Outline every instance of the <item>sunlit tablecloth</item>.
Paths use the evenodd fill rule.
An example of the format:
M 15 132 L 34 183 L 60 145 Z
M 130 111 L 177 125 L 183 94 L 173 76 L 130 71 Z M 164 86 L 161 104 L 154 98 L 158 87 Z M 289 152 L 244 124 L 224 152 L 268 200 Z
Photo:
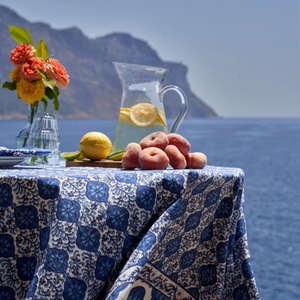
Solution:
M 14 168 L 0 171 L 0 298 L 9 299 L 102 299 L 109 289 L 108 299 L 149 299 L 224 299 L 258 299 L 258 294 L 252 270 L 246 235 L 245 220 L 243 210 L 243 172 L 239 169 L 230 169 L 210 167 L 200 170 L 126 171 L 119 169 L 49 167 L 45 169 L 28 169 Z M 118 274 L 126 262 L 124 269 Z

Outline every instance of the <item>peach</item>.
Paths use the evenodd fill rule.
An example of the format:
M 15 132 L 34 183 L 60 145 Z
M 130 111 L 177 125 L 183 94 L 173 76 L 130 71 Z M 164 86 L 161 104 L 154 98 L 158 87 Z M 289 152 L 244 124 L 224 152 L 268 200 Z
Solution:
M 158 148 L 154 147 L 150 147 L 142 150 L 139 155 L 139 164 L 142 169 L 149 170 L 159 170 L 164 169 L 168 166 L 169 162 L 169 159 L 166 153 L 162 150 Z
M 182 136 L 178 134 L 174 133 L 171 133 L 167 135 L 168 141 L 169 141 L 169 145 L 173 145 L 177 147 L 180 152 L 185 156 L 186 155 L 190 152 L 191 147 L 189 142 Z
M 135 169 L 138 165 L 138 161 L 139 155 L 142 149 L 141 148 L 139 144 L 135 143 L 129 143 L 126 148 L 122 159 L 122 164 L 123 168 L 127 170 L 131 170 Z
M 185 158 L 181 152 L 180 152 L 176 146 L 172 145 L 168 145 L 165 149 L 165 152 L 167 155 L 168 156 L 170 165 L 175 169 L 182 169 L 186 168 L 186 162 Z
M 199 152 L 196 152 L 192 153 L 188 153 L 185 157 L 187 164 L 186 168 L 198 169 L 202 169 L 206 166 L 207 162 L 207 158 L 205 154 Z
M 155 132 L 148 135 L 149 136 L 144 137 L 140 143 L 141 148 L 143 149 L 151 147 L 156 147 L 163 150 L 165 149 L 169 142 L 168 141 L 167 135 L 163 132 L 158 131 L 160 132 Z

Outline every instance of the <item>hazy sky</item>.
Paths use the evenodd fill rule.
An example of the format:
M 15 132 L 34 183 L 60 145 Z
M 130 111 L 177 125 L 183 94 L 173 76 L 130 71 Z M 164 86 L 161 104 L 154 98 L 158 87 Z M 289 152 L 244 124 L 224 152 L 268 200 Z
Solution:
M 7 6 L 29 21 L 43 21 L 58 30 L 76 26 L 87 36 L 91 38 L 100 37 L 115 32 L 129 33 L 133 36 L 147 42 L 156 51 L 163 61 L 181 62 L 188 67 L 188 79 L 192 91 L 215 110 L 220 116 L 229 117 L 300 117 L 299 80 L 299 0 L 147 0 L 85 0 L 81 1 L 67 0 L 36 1 L 30 0 L 0 0 L 0 4 Z

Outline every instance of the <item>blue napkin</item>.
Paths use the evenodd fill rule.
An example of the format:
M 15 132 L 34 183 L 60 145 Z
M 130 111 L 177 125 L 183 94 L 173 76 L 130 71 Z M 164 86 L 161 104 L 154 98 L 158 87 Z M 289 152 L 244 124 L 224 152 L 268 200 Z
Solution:
M 5 156 L 24 157 L 28 157 L 46 155 L 52 152 L 50 151 L 52 150 L 38 148 L 28 147 L 26 147 L 18 149 L 6 149 L 2 147 L 0 149 L 0 156 Z

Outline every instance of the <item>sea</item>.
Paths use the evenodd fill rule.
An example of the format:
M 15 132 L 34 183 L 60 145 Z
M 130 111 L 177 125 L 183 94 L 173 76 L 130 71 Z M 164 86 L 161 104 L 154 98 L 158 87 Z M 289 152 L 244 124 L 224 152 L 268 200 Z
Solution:
M 245 193 L 245 211 L 248 240 L 253 269 L 261 300 L 300 300 L 300 118 L 220 118 L 216 119 L 185 119 L 177 132 L 189 140 L 192 152 L 204 152 L 208 159 L 208 165 L 242 168 L 245 173 L 244 189 Z M 79 150 L 79 142 L 84 134 L 91 131 L 98 131 L 104 133 L 113 141 L 117 120 L 89 119 L 58 119 L 62 152 Z M 20 129 L 25 126 L 25 120 L 0 120 L 0 146 L 15 148 L 15 137 Z M 167 120 L 169 129 L 173 120 Z

